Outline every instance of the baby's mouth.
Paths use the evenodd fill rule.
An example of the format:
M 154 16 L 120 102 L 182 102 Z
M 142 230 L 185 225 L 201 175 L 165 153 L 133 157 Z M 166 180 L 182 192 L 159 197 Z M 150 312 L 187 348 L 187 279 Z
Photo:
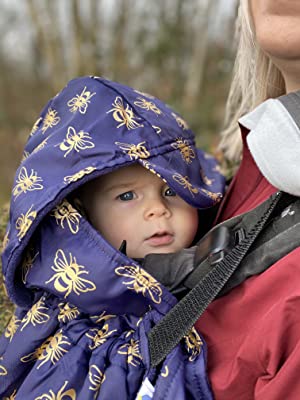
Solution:
M 174 235 L 171 233 L 167 231 L 160 231 L 155 233 L 146 239 L 146 242 L 152 246 L 155 247 L 167 245 L 171 244 L 174 240 Z

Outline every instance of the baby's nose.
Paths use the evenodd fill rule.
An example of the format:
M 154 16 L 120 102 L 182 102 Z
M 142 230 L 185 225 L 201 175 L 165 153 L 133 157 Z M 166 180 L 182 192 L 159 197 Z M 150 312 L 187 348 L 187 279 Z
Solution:
M 146 219 L 150 219 L 164 216 L 164 217 L 168 218 L 172 215 L 168 207 L 165 202 L 161 199 L 157 199 L 156 201 L 153 201 L 146 207 L 144 215 Z

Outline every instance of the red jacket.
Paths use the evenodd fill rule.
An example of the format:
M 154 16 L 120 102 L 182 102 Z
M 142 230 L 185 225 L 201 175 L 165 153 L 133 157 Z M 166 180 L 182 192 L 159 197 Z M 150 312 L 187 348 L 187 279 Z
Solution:
M 297 248 L 260 275 L 252 277 L 224 296 L 214 301 L 196 323 L 196 328 L 203 334 L 208 346 L 208 372 L 216 400 L 300 400 L 300 248 Z M 269 197 L 276 190 L 260 173 L 250 153 L 245 140 L 246 132 L 243 132 L 244 146 L 243 160 L 240 168 L 230 187 L 218 216 L 218 222 L 250 210 Z

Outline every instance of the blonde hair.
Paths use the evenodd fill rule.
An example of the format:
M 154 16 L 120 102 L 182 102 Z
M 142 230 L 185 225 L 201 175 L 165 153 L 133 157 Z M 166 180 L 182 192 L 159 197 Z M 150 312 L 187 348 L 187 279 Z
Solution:
M 269 98 L 277 97 L 285 93 L 285 86 L 282 74 L 267 55 L 261 49 L 258 44 L 255 37 L 249 4 L 249 0 L 240 0 L 236 29 L 236 38 L 238 39 L 236 59 L 233 71 L 233 77 L 226 106 L 225 118 L 223 131 L 221 133 L 221 140 L 220 147 L 226 160 L 236 163 L 240 160 L 242 146 L 239 128 L 237 123 L 239 118 L 252 110 L 259 104 Z

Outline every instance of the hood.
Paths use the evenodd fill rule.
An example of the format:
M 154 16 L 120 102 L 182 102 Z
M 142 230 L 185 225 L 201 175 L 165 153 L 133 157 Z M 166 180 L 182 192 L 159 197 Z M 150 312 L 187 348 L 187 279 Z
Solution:
M 199 209 L 209 208 L 222 199 L 225 181 L 219 170 L 215 159 L 195 147 L 194 136 L 187 124 L 179 115 L 158 99 L 123 85 L 98 77 L 82 77 L 70 81 L 62 91 L 48 102 L 34 126 L 27 141 L 22 162 L 16 173 L 11 199 L 10 216 L 2 257 L 4 278 L 8 294 L 18 305 L 28 307 L 33 303 L 35 290 L 45 290 L 80 306 L 82 310 L 92 313 L 101 307 L 113 313 L 126 313 L 128 305 L 136 300 L 137 314 L 150 306 L 168 309 L 175 301 L 172 295 L 134 261 L 112 247 L 66 199 L 71 192 L 88 181 L 126 165 L 137 162 L 166 181 L 171 188 L 188 203 Z

